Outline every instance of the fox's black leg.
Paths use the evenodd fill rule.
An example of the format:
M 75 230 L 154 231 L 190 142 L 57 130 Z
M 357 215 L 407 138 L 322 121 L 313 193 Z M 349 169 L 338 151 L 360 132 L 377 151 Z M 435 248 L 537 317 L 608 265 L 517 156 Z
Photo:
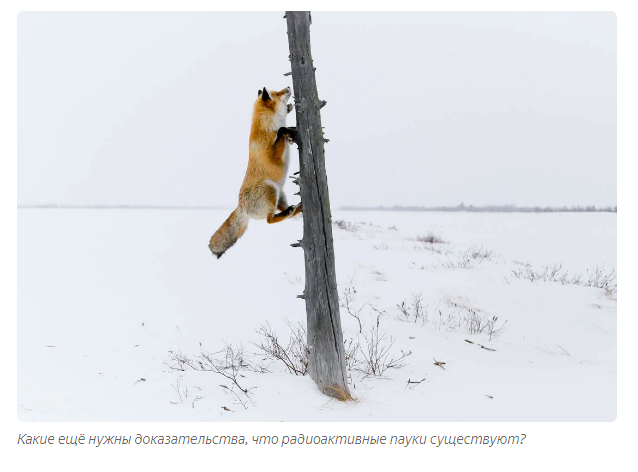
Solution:
M 282 138 L 289 138 L 293 141 L 296 141 L 296 136 L 297 132 L 295 127 L 280 127 L 277 133 L 277 140 L 281 139 Z

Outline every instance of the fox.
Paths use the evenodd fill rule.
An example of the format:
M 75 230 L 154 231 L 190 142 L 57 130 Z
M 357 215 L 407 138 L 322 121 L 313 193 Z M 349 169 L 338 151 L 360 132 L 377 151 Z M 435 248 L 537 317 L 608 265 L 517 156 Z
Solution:
M 237 207 L 210 239 L 209 247 L 213 255 L 219 259 L 245 233 L 250 219 L 265 219 L 270 225 L 293 217 L 302 212 L 302 204 L 289 205 L 283 189 L 289 164 L 290 145 L 296 141 L 297 133 L 296 128 L 286 126 L 286 117 L 293 110 L 293 105 L 288 103 L 292 93 L 291 88 L 287 87 L 279 91 L 272 91 L 265 87 L 258 91 L 258 96 L 254 104 L 249 141 L 249 157 L 247 170 L 239 192 Z

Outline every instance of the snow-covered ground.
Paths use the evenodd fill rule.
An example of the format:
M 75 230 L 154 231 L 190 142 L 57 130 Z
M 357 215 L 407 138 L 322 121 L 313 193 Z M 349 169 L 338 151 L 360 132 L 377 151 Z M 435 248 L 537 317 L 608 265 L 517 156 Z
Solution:
M 292 326 L 305 320 L 304 301 L 295 297 L 304 290 L 303 251 L 289 246 L 303 235 L 301 218 L 270 226 L 263 222 L 252 222 L 246 235 L 218 261 L 206 248 L 209 238 L 229 212 L 197 210 L 50 210 L 19 209 L 18 213 L 18 419 L 30 421 L 613 421 L 616 416 L 616 295 L 586 284 L 597 265 L 606 274 L 616 268 L 616 215 L 584 213 L 520 214 L 453 213 L 334 212 L 333 219 L 351 223 L 333 227 L 339 290 L 363 325 L 343 307 L 341 316 L 346 344 L 365 347 L 378 323 L 380 347 L 389 347 L 387 360 L 409 353 L 402 368 L 386 370 L 381 377 L 366 376 L 362 351 L 357 352 L 358 370 L 351 370 L 351 392 L 357 401 L 342 403 L 321 395 L 309 377 L 291 375 L 281 362 L 267 359 L 253 344 L 264 340 L 256 331 L 268 323 L 285 346 Z M 237 372 L 236 381 L 248 394 L 219 373 L 179 367 L 173 356 L 190 359 L 197 368 L 199 355 L 219 352 L 226 345 L 244 348 L 244 366 Z M 563 264 L 552 282 L 535 278 L 554 264 Z M 445 241 L 432 244 L 416 240 L 431 232 Z M 489 336 L 489 326 L 476 333 L 476 323 L 506 328 Z M 569 283 L 578 272 L 583 274 L 578 284 Z M 415 300 L 422 306 L 415 320 Z M 223 362 L 223 352 L 211 356 Z

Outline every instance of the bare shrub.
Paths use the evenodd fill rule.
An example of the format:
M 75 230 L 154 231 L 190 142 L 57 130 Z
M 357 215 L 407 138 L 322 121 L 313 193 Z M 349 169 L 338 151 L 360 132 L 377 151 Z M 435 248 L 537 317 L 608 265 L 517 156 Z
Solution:
M 376 376 L 382 376 L 387 369 L 397 369 L 405 366 L 404 360 L 410 354 L 401 351 L 401 355 L 392 355 L 391 353 L 394 342 L 392 338 L 387 338 L 386 334 L 380 331 L 381 316 L 388 315 L 385 311 L 370 305 L 370 309 L 377 314 L 375 324 L 367 332 L 361 314 L 367 303 L 355 309 L 354 303 L 357 290 L 353 287 L 346 287 L 340 300 L 340 306 L 358 321 L 359 331 L 356 337 L 344 341 L 344 346 L 346 361 L 346 369 L 351 372 L 356 371 L 362 373 L 367 377 Z M 411 306 L 415 311 L 417 318 L 422 320 L 424 313 L 421 294 L 413 295 L 413 301 Z
M 245 370 L 262 373 L 268 372 L 263 366 L 255 366 L 246 360 L 243 345 L 225 344 L 224 349 L 213 353 L 208 353 L 204 352 L 192 357 L 185 355 L 180 351 L 169 351 L 169 360 L 166 364 L 170 369 L 184 371 L 189 369 L 197 371 L 212 372 L 220 375 L 231 381 L 231 386 L 222 385 L 246 410 L 247 406 L 247 401 L 252 401 L 250 398 L 250 388 L 244 388 L 239 384 L 240 371 Z M 237 394 L 236 388 L 244 395 Z M 187 397 L 187 390 L 185 397 Z
M 177 393 L 179 399 L 179 403 L 183 403 L 186 398 L 187 400 L 188 396 L 188 387 L 184 385 L 185 386 L 182 386 L 181 379 L 177 377 L 175 385 L 172 385 L 173 390 Z
M 531 264 L 524 264 L 523 266 L 511 271 L 516 278 L 528 280 L 532 282 L 536 281 L 553 282 L 559 282 L 563 284 L 579 284 L 580 282 L 581 275 L 579 274 L 569 277 L 569 271 L 562 271 L 562 264 L 546 265 L 544 266 L 542 271 L 537 271 L 532 268 Z
M 490 261 L 498 255 L 492 250 L 488 250 L 483 247 L 483 245 L 479 246 L 473 245 L 466 251 L 470 258 L 476 260 L 480 262 L 486 260 Z
M 189 369 L 203 371 L 212 371 L 217 372 L 217 370 L 229 371 L 236 376 L 240 370 L 247 370 L 255 372 L 263 371 L 261 367 L 256 367 L 247 360 L 245 354 L 244 345 L 225 344 L 224 348 L 218 351 L 212 353 L 202 352 L 196 356 L 190 357 L 185 355 L 180 351 L 169 351 L 169 362 L 166 363 L 171 369 L 183 371 Z
M 478 315 L 475 310 L 470 309 L 463 318 L 463 321 L 467 330 L 472 334 L 482 333 L 486 326 L 487 321 L 486 317 Z
M 358 367 L 360 362 L 357 356 L 360 346 L 358 339 L 351 338 L 344 340 L 344 348 L 346 367 L 346 371 L 353 371 Z
M 544 277 L 546 277 L 546 279 L 550 281 L 555 282 L 560 280 L 560 275 L 562 267 L 562 264 L 555 264 L 552 266 L 545 266 L 545 272 Z M 567 276 L 567 272 L 565 272 L 565 276 Z
M 437 267 L 448 269 L 473 269 L 477 267 L 473 260 L 467 253 L 462 253 L 455 259 L 449 258 L 445 261 L 440 262 Z
M 429 305 L 424 305 L 423 302 L 422 294 L 413 294 L 411 302 L 402 301 L 401 304 L 397 304 L 397 308 L 401 314 L 399 320 L 410 322 L 416 322 L 420 321 L 422 325 L 429 323 L 433 324 L 435 330 L 453 331 L 460 326 L 463 318 L 463 313 L 470 310 L 469 308 L 452 303 L 448 307 L 440 308 L 440 301 L 432 311 Z
M 355 307 L 356 289 L 351 286 L 344 289 L 340 298 L 340 305 L 349 314 L 357 320 L 359 331 L 354 337 L 344 338 L 344 352 L 347 372 L 361 372 L 365 377 L 380 376 L 389 369 L 396 369 L 406 366 L 404 360 L 411 352 L 406 353 L 402 350 L 400 356 L 392 353 L 393 340 L 380 330 L 380 319 L 386 312 L 370 305 L 370 309 L 377 313 L 376 322 L 367 332 L 362 313 L 368 302 L 359 307 Z M 308 371 L 309 354 L 306 329 L 301 322 L 293 326 L 287 319 L 286 321 L 292 333 L 284 348 L 277 334 L 268 323 L 262 325 L 257 332 L 263 337 L 259 343 L 253 343 L 269 358 L 282 362 L 290 373 L 297 375 L 306 375 Z M 416 308 L 419 319 L 423 316 L 420 294 L 414 298 L 413 304 Z
M 436 234 L 431 231 L 430 231 L 425 235 L 418 235 L 416 239 L 418 241 L 423 243 L 434 244 L 441 244 L 446 242 L 440 236 Z
M 555 282 L 559 282 L 564 285 L 577 285 L 598 288 L 603 290 L 607 296 L 613 299 L 617 299 L 617 280 L 615 268 L 606 272 L 604 264 L 602 267 L 597 266 L 592 269 L 587 269 L 585 275 L 581 274 L 575 274 L 570 276 L 568 270 L 563 270 L 561 264 L 545 265 L 541 271 L 536 271 L 529 263 L 511 271 L 512 275 L 517 278 L 532 281 Z
M 337 221 L 333 221 L 333 225 L 340 229 L 350 232 L 354 232 L 358 231 L 359 227 L 356 223 L 349 222 L 344 220 L 335 220 Z
M 510 324 L 507 320 L 499 325 L 497 323 L 498 319 L 499 318 L 495 316 L 487 325 L 487 332 L 490 342 L 493 337 L 500 335 L 503 331 L 509 328 Z
M 539 278 L 540 278 L 540 274 L 537 274 L 532 268 L 530 264 L 525 264 L 524 266 L 516 269 L 510 270 L 513 276 L 519 279 L 525 279 L 533 282 Z M 568 282 L 563 281 L 563 285 Z
M 494 251 L 485 249 L 482 245 L 480 246 L 474 245 L 464 251 L 459 253 L 456 259 L 449 258 L 445 261 L 441 262 L 437 267 L 449 269 L 474 269 L 481 265 L 485 261 L 492 261 L 497 255 Z
M 366 304 L 363 305 L 358 308 L 354 308 L 354 301 L 356 297 L 356 289 L 353 287 L 346 287 L 343 291 L 343 295 L 339 298 L 340 307 L 345 308 L 348 314 L 356 319 L 359 325 L 359 333 L 362 333 L 363 327 L 360 315 L 362 311 Z
M 617 293 L 617 278 L 615 269 L 611 269 L 609 272 L 605 272 L 605 265 L 601 267 L 596 266 L 594 269 L 586 271 L 586 279 L 582 284 L 586 286 L 598 288 L 604 290 L 610 297 L 616 297 Z
M 421 293 L 413 294 L 412 305 L 412 309 L 415 319 L 421 319 L 424 324 L 428 321 L 427 308 L 423 306 L 423 298 Z
M 407 306 L 405 301 L 403 301 L 400 305 L 398 304 L 397 303 L 397 307 L 402 314 L 404 318 L 404 321 L 409 321 L 411 316 L 411 314 L 408 306 Z
M 285 320 L 291 331 L 290 337 L 285 348 L 281 345 L 277 334 L 271 327 L 269 323 L 261 326 L 257 332 L 264 338 L 255 346 L 265 353 L 268 358 L 282 362 L 291 373 L 303 376 L 308 373 L 308 358 L 309 352 L 307 342 L 307 334 L 305 326 L 299 321 L 295 327 L 289 320 Z
M 391 351 L 394 341 L 391 336 L 388 340 L 386 333 L 380 333 L 380 315 L 378 315 L 374 326 L 367 332 L 363 332 L 352 338 L 344 339 L 344 350 L 347 372 L 361 372 L 365 377 L 380 376 L 389 369 L 396 369 L 406 366 L 404 359 L 412 353 L 401 351 L 401 355 L 392 355 Z M 290 340 L 285 348 L 281 345 L 276 334 L 268 324 L 262 326 L 258 332 L 264 339 L 260 344 L 256 344 L 268 357 L 283 362 L 290 373 L 297 375 L 306 375 L 308 371 L 308 355 L 306 331 L 301 322 L 295 327 L 288 322 L 292 332 Z
M 426 250 L 441 255 L 449 256 L 449 255 L 453 254 L 453 250 L 449 248 L 444 245 L 424 244 L 419 246 L 413 246 L 413 250 L 416 252 L 424 251 Z M 426 268 L 423 265 L 422 269 Z
M 387 242 L 382 242 L 376 245 L 373 245 L 373 249 L 378 250 L 388 250 L 389 248 L 389 246 Z
M 440 308 L 440 302 L 431 311 L 429 305 L 423 305 L 422 294 L 413 294 L 411 303 L 404 301 L 396 306 L 400 312 L 399 319 L 403 321 L 415 322 L 420 321 L 422 325 L 429 324 L 433 326 L 435 330 L 449 332 L 463 327 L 471 334 L 487 334 L 490 340 L 510 326 L 508 322 L 499 323 L 498 316 L 483 314 L 476 309 L 452 302 L 446 307 Z
M 448 332 L 456 330 L 461 324 L 461 320 L 460 311 L 455 308 L 451 310 L 448 307 L 445 311 L 441 309 L 437 309 L 438 315 L 431 318 L 434 325 L 435 330 L 441 331 L 442 330 Z
M 463 319 L 466 328 L 470 334 L 481 334 L 485 333 L 489 336 L 489 340 L 492 340 L 492 337 L 496 336 L 509 327 L 508 321 L 498 324 L 498 316 L 493 316 L 480 314 L 469 308 Z
M 421 321 L 421 325 L 428 322 L 428 305 L 423 305 L 423 297 L 421 293 L 416 294 L 412 294 L 412 299 L 409 304 L 404 301 L 400 304 L 397 304 L 397 308 L 402 313 L 400 319 L 404 321 L 410 321 L 414 322 Z
M 401 351 L 401 356 L 392 356 L 391 351 L 394 341 L 392 337 L 387 339 L 385 333 L 379 333 L 380 317 L 377 316 L 376 324 L 371 328 L 370 333 L 364 333 L 361 335 L 365 344 L 358 347 L 363 359 L 353 367 L 365 375 L 363 376 L 373 376 L 380 377 L 389 369 L 398 369 L 406 366 L 405 359 L 412 353 Z

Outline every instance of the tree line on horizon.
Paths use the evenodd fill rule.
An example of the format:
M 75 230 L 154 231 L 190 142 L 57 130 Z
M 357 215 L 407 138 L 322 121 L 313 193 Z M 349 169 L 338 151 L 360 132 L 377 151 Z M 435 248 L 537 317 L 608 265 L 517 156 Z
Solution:
M 617 213 L 617 206 L 603 206 L 597 207 L 593 205 L 583 206 L 553 206 L 555 207 L 547 206 L 517 206 L 512 204 L 504 205 L 486 205 L 482 206 L 466 205 L 462 203 L 456 206 L 405 206 L 401 205 L 385 206 L 383 205 L 370 207 L 356 206 L 342 206 L 339 210 L 350 211 L 436 211 L 453 212 L 457 211 L 476 212 L 517 212 L 540 213 L 563 212 L 606 212 Z

